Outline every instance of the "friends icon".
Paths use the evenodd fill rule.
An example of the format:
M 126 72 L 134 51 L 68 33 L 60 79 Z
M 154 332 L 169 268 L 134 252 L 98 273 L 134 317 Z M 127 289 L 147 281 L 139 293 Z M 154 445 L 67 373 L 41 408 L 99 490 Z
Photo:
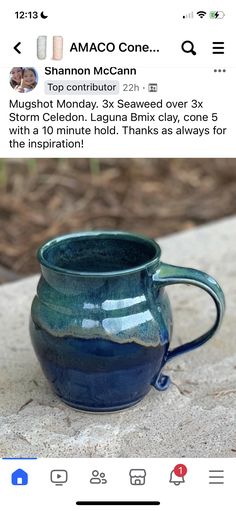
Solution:
M 107 482 L 106 478 L 105 477 L 105 473 L 101 472 L 100 474 L 98 470 L 93 470 L 92 472 L 92 476 L 90 480 L 90 483 L 93 484 L 106 484 Z

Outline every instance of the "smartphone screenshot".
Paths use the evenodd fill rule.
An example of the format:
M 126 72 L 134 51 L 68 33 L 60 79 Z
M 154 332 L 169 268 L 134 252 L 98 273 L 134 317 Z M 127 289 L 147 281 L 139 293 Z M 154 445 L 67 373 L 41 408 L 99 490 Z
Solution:
M 235 44 L 234 23 L 236 8 L 229 0 L 220 4 L 188 2 L 125 1 L 113 2 L 107 0 L 53 4 L 14 0 L 2 7 L 1 23 L 0 150 L 0 506 L 6 511 L 15 509 L 100 510 L 170 510 L 235 509 L 234 492 L 236 461 L 236 360 L 235 316 L 236 298 L 235 263 L 236 253 Z

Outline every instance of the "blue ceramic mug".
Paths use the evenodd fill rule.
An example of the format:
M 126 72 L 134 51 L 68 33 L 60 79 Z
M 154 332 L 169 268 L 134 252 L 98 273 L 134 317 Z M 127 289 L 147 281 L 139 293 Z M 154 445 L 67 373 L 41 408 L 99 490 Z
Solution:
M 169 265 L 160 261 L 161 250 L 156 242 L 143 236 L 125 232 L 103 231 L 74 233 L 59 237 L 45 243 L 38 252 L 42 273 L 33 303 L 30 329 L 33 345 L 44 372 L 59 397 L 68 404 L 79 409 L 99 412 L 119 410 L 135 404 L 147 394 L 151 385 L 160 390 L 165 390 L 169 384 L 169 377 L 162 374 L 163 366 L 175 356 L 187 352 L 200 346 L 210 339 L 219 327 L 224 311 L 224 295 L 219 285 L 212 277 L 198 270 Z M 192 284 L 203 289 L 213 298 L 216 308 L 216 318 L 213 326 L 202 336 L 182 346 L 169 350 L 172 331 L 172 316 L 170 304 L 165 287 L 177 283 Z

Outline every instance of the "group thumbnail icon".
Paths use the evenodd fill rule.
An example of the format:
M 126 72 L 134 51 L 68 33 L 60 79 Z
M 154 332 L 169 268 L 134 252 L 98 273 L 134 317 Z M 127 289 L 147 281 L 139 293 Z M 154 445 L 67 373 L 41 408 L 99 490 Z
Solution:
M 59 35 L 55 35 L 52 39 L 52 59 L 55 60 L 61 60 L 63 57 L 63 37 Z M 40 60 L 45 60 L 47 56 L 47 53 L 48 39 L 46 35 L 39 35 L 37 39 L 37 58 Z

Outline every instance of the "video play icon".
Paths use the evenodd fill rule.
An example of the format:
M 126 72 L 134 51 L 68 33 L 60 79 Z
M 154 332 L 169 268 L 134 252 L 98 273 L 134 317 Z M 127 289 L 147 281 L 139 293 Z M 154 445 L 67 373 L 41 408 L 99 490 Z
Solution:
M 50 475 L 51 479 L 51 482 L 58 486 L 61 486 L 67 482 L 68 478 L 68 472 L 65 470 L 52 470 Z

